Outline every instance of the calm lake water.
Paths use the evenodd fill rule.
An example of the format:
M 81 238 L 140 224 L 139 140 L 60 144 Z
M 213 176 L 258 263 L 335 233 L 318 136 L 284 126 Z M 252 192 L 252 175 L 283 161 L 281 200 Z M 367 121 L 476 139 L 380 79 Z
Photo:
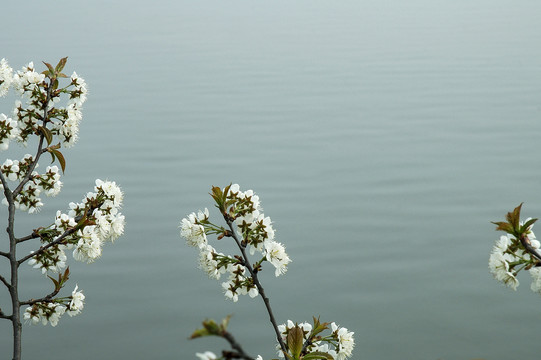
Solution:
M 30 61 L 52 62 L 69 55 L 67 71 L 77 71 L 91 87 L 77 146 L 65 151 L 68 164 L 63 192 L 36 215 L 19 215 L 19 235 L 51 222 L 54 213 L 90 190 L 95 178 L 116 180 L 125 190 L 126 233 L 91 266 L 71 261 L 72 278 L 66 294 L 78 283 L 87 296 L 84 313 L 74 318 L 65 317 L 56 328 L 26 325 L 24 329 L 24 359 L 195 359 L 194 352 L 227 348 L 223 339 L 186 340 L 203 319 L 234 314 L 230 329 L 250 354 L 275 357 L 275 341 L 261 299 L 241 298 L 237 304 L 224 300 L 220 286 L 196 268 L 196 250 L 187 247 L 178 235 L 179 219 L 200 208 L 211 207 L 210 186 L 233 183 L 255 190 L 293 261 L 286 276 L 275 278 L 270 270 L 261 276 L 279 322 L 310 320 L 314 314 L 356 332 L 355 360 L 522 359 L 538 357 L 541 328 L 541 297 L 531 292 L 527 275 L 516 293 L 493 281 L 487 267 L 488 256 L 497 234 L 492 223 L 524 200 L 524 216 L 541 217 L 541 163 L 539 141 L 541 134 L 541 3 L 536 1 L 452 1 L 448 0 L 378 1 L 234 1 L 113 1 L 34 3 L 3 1 L 0 52 L 17 69 Z M 40 297 L 50 288 L 45 278 L 25 267 L 21 288 L 23 296 Z M 6 320 L 0 323 L 0 359 L 11 358 L 11 328 Z M 0 307 L 8 308 L 8 293 L 0 288 Z M 11 112 L 12 103 L 2 98 L 0 112 Z

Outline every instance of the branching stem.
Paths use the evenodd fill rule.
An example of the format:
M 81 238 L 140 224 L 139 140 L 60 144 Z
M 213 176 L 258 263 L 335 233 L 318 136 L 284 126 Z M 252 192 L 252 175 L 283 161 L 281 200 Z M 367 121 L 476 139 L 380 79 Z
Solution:
M 233 223 L 228 217 L 224 216 L 224 218 L 229 227 L 232 236 L 240 250 L 245 263 L 245 266 L 248 270 L 257 288 L 260 295 L 263 300 L 269 315 L 270 321 L 273 327 L 279 344 L 282 351 L 287 355 L 287 347 L 283 341 L 271 307 L 269 298 L 265 294 L 264 288 L 262 286 L 258 278 L 258 274 L 253 269 L 251 265 L 244 246 L 242 246 L 241 242 L 238 238 L 233 228 Z
M 41 247 L 40 248 L 40 249 L 35 252 L 29 254 L 17 261 L 19 265 L 23 263 L 33 257 L 41 254 L 47 250 L 48 249 L 60 243 L 68 236 L 78 230 L 76 229 L 78 228 L 71 228 L 67 230 L 61 235 L 53 241 Z

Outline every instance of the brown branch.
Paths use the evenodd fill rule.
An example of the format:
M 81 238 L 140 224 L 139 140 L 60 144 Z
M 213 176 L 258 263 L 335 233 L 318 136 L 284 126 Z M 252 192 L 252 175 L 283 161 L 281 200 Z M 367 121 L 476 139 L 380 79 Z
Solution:
M 228 354 L 233 355 L 235 355 L 234 358 L 238 358 L 248 360 L 254 360 L 254 358 L 246 354 L 242 347 L 241 346 L 236 340 L 231 333 L 225 331 L 221 336 L 228 341 L 233 349 L 237 351 L 236 355 L 228 351 Z
M 35 231 L 33 233 L 24 237 L 20 238 L 17 239 L 17 243 L 21 243 L 26 241 L 38 238 L 40 238 L 39 234 Z
M 52 302 L 53 297 L 57 295 L 59 293 L 60 289 L 55 289 L 54 291 L 47 295 L 41 298 L 37 299 L 33 299 L 25 301 L 21 301 L 20 303 L 21 307 L 23 305 L 32 305 L 36 303 L 42 302 Z

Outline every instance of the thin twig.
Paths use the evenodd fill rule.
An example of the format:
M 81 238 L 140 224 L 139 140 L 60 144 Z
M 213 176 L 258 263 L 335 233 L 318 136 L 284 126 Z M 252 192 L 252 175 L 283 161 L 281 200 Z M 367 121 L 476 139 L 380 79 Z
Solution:
M 247 360 L 254 360 L 254 358 L 246 354 L 242 347 L 241 346 L 236 340 L 230 332 L 225 331 L 222 335 L 223 338 L 227 340 L 230 344 L 232 348 L 238 352 L 238 358 L 241 358 Z
M 39 299 L 33 299 L 25 301 L 21 301 L 20 303 L 21 307 L 23 305 L 32 305 L 36 303 L 42 302 L 51 302 L 54 296 L 55 296 L 59 293 L 60 289 L 56 290 L 56 288 L 54 291 L 47 295 Z
M 10 319 L 11 321 L 12 317 L 13 316 L 6 315 L 3 313 L 1 309 L 0 310 L 0 318 L 5 319 Z
M 7 282 L 7 281 L 1 274 L 0 276 L 0 281 L 9 289 L 11 286 L 11 284 Z
M 39 234 L 35 232 L 33 232 L 33 233 L 24 237 L 20 238 L 17 239 L 17 243 L 21 243 L 26 241 L 38 238 L 40 238 Z

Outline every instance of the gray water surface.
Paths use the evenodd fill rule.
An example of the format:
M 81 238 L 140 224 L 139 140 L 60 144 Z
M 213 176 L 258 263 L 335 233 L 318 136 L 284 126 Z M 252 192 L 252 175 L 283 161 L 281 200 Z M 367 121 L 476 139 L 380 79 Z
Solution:
M 516 293 L 493 281 L 486 266 L 493 241 L 499 237 L 490 221 L 502 220 L 505 213 L 524 201 L 525 216 L 541 217 L 539 138 L 541 134 L 541 2 L 419 0 L 407 1 L 258 1 L 112 1 L 35 3 L 3 2 L 0 53 L 14 68 L 69 56 L 67 69 L 83 76 L 91 88 L 77 145 L 65 152 L 68 163 L 63 192 L 35 216 L 20 214 L 20 234 L 50 222 L 55 213 L 90 190 L 95 178 L 116 180 L 125 190 L 126 232 L 91 266 L 71 261 L 72 279 L 66 293 L 77 283 L 87 296 L 84 312 L 76 318 L 64 317 L 56 328 L 25 325 L 23 348 L 24 359 L 195 359 L 194 353 L 228 347 L 223 339 L 186 340 L 203 319 L 234 314 L 230 329 L 250 354 L 275 357 L 273 334 L 260 299 L 241 298 L 237 304 L 224 300 L 220 285 L 196 268 L 197 254 L 178 237 L 179 220 L 191 212 L 211 205 L 210 187 L 236 183 L 255 190 L 293 261 L 286 276 L 275 278 L 270 270 L 261 275 L 279 322 L 309 320 L 314 315 L 356 331 L 355 359 L 486 359 L 495 360 L 537 358 L 541 324 L 541 298 L 530 291 L 527 274 Z M 20 290 L 28 297 L 40 297 L 50 286 L 40 274 L 25 268 Z M 0 349 L 11 349 L 11 328 L 6 320 L 0 323 Z M 8 293 L 0 288 L 0 307 L 7 307 Z M 0 112 L 11 112 L 11 103 L 2 98 Z M 2 359 L 10 358 L 9 350 L 0 350 Z

